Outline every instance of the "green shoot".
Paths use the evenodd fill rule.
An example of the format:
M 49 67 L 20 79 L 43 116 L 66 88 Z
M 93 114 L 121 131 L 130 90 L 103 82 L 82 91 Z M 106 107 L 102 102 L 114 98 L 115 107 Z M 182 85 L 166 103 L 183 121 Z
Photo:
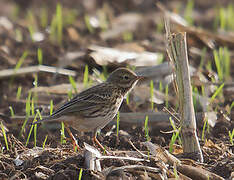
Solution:
M 43 148 L 44 150 L 45 146 L 47 139 L 48 135 L 47 134 L 43 142 Z
M 154 110 L 154 100 L 153 102 L 154 94 L 154 83 L 152 79 L 150 82 L 150 90 L 151 104 L 151 109 Z
M 234 30 L 233 20 L 234 16 L 234 8 L 232 4 L 229 4 L 227 8 L 222 7 L 218 9 L 218 12 L 219 14 L 215 20 L 215 28 L 217 28 L 219 24 L 219 27 L 219 28 L 223 30 L 230 30 L 230 31 Z
M 7 138 L 5 130 L 2 122 L 1 123 L 1 128 L 3 135 L 6 147 L 7 151 L 9 150 Z
M 63 11 L 64 26 L 69 26 L 67 25 L 75 24 L 73 23 L 77 20 L 77 16 L 78 14 L 76 9 L 69 9 L 65 11 Z
M 202 141 L 204 141 L 205 134 L 206 126 L 208 126 L 208 118 L 206 118 L 203 125 L 202 134 L 202 139 L 201 137 Z M 208 127 L 207 128 L 208 130 Z
M 105 11 L 101 9 L 102 10 L 98 10 L 98 18 L 100 22 L 100 26 L 102 31 L 105 31 L 108 27 L 108 20 L 107 15 Z
M 83 169 L 81 168 L 79 173 L 79 177 L 78 180 L 81 180 L 82 179 L 82 175 Z
M 226 24 L 226 16 L 225 9 L 224 8 L 220 8 L 219 14 L 220 20 L 220 28 L 224 30 L 225 30 Z
M 231 111 L 234 106 L 234 100 L 230 106 L 229 111 L 228 109 L 228 114 L 231 114 Z
M 146 115 L 145 120 L 144 126 L 145 132 L 145 136 L 147 141 L 150 141 L 149 134 L 148 121 L 148 115 Z
M 186 6 L 185 12 L 184 16 L 186 21 L 187 21 L 189 25 L 193 25 L 193 21 L 192 14 L 194 6 L 194 1 L 193 0 L 189 0 Z
M 73 98 L 72 90 L 70 90 L 66 93 L 68 93 L 68 100 L 69 100 Z
M 89 72 L 88 65 L 85 65 L 85 71 L 84 72 L 83 83 L 86 88 L 88 85 L 89 76 L 88 78 Z
M 26 116 L 29 117 L 30 116 L 31 102 L 31 91 L 30 91 L 27 98 L 26 103 Z
M 14 117 L 15 113 L 14 115 L 14 111 L 12 107 L 13 106 L 9 106 L 10 111 L 11 115 L 11 117 Z
M 172 135 L 171 140 L 169 146 L 169 152 L 173 152 L 173 143 L 174 145 L 178 137 L 179 144 L 183 144 L 182 143 L 181 139 L 179 135 L 181 128 L 181 126 L 178 130 L 176 127 L 174 123 L 174 122 L 170 116 L 169 121 L 170 119 L 170 123 L 174 131 Z
M 28 54 L 28 51 L 24 51 L 24 52 L 18 61 L 14 69 L 15 72 L 21 67 Z M 10 80 L 10 86 L 14 80 L 14 77 L 16 76 L 13 75 Z
M 20 29 L 16 28 L 15 31 L 15 37 L 16 41 L 21 42 L 23 41 L 23 37 L 22 33 Z
M 206 69 L 210 71 L 212 70 L 212 65 L 211 60 L 208 60 L 206 65 Z
M 107 67 L 108 66 L 104 65 L 101 67 L 103 68 L 103 72 L 105 79 L 103 80 L 106 80 L 107 75 L 108 77 Z
M 168 101 L 168 85 L 166 85 L 165 90 L 165 103 L 167 110 L 169 106 Z
M 220 81 L 227 80 L 230 76 L 230 68 L 231 66 L 230 61 L 231 63 L 230 58 L 230 53 L 228 49 L 226 47 L 222 48 L 220 46 L 219 51 L 214 50 L 213 55 L 214 53 L 214 58 L 217 71 L 218 75 Z
M 217 70 L 218 76 L 221 82 L 222 80 L 223 82 L 223 74 L 221 66 L 221 61 L 217 51 L 215 49 L 213 53 L 214 54 L 214 58 Z
M 126 97 L 126 102 L 128 106 L 129 104 L 129 98 L 130 94 L 128 93 Z
M 42 65 L 43 59 L 43 53 L 41 48 L 38 48 L 37 53 L 38 61 L 39 65 Z
M 18 61 L 14 69 L 16 71 L 19 69 L 28 55 L 28 51 L 24 51 L 24 52 Z
M 63 35 L 63 22 L 62 7 L 60 3 L 58 3 L 56 7 L 56 12 L 55 16 L 53 16 L 50 27 L 51 32 L 50 36 L 51 40 L 57 42 L 61 45 L 62 45 Z
M 205 93 L 205 86 L 203 85 L 202 84 L 201 89 L 202 96 L 206 96 Z
M 223 68 L 224 74 L 225 79 L 228 79 L 230 76 L 230 68 L 231 66 L 230 53 L 227 47 L 224 47 L 223 52 L 223 54 L 224 58 L 223 56 L 224 64 Z
M 27 18 L 26 16 L 28 23 L 28 28 L 32 42 L 34 42 L 34 40 L 33 36 L 36 30 L 36 26 L 35 22 L 36 22 L 35 16 L 31 10 L 28 10 L 27 13 Z
M 62 44 L 63 32 L 63 26 L 62 11 L 62 7 L 60 3 L 58 3 L 56 7 L 56 13 L 57 29 L 57 35 L 58 41 L 60 45 Z
M 117 117 L 117 123 L 116 127 L 117 125 L 116 129 L 117 133 L 117 138 L 119 134 L 119 124 L 120 114 L 118 110 Z
M 51 100 L 50 103 L 50 115 L 52 115 L 53 111 L 53 100 Z
M 85 24 L 89 32 L 89 33 L 93 34 L 94 33 L 94 29 L 91 24 L 90 21 L 90 17 L 87 15 L 85 15 L 84 18 Z
M 74 88 L 75 93 L 78 93 L 75 80 L 74 80 L 72 76 L 69 76 L 69 81 L 72 86 L 73 90 Z
M 20 135 L 21 137 L 23 133 L 23 132 L 25 129 L 26 124 L 30 115 L 31 105 L 31 91 L 30 91 L 27 98 L 26 103 L 26 118 L 21 128 Z
M 231 133 L 231 131 L 228 131 L 229 135 L 229 137 L 231 145 L 234 145 L 233 141 L 234 133 L 234 128 Z
M 160 22 L 157 23 L 156 32 L 158 33 L 162 33 L 164 29 L 164 26 L 163 19 L 160 19 Z
M 107 150 L 106 151 L 107 147 L 105 145 L 104 148 L 103 154 L 106 155 L 107 153 L 106 154 Z
M 169 144 L 169 152 L 172 153 L 173 151 L 173 143 L 174 145 L 176 141 L 179 136 L 179 134 L 180 130 L 179 132 L 180 129 L 179 127 L 179 130 L 176 131 L 176 133 L 173 133 L 171 140 Z
M 36 147 L 37 135 L 37 124 L 35 124 L 34 127 L 34 147 Z M 37 109 L 37 114 L 39 112 Z M 34 117 L 35 121 L 37 120 L 35 119 Z
M 35 31 L 32 25 L 29 25 L 28 28 L 29 32 L 32 42 L 34 42 L 34 40 L 33 36 Z
M 217 95 L 221 93 L 224 86 L 224 83 L 222 84 L 217 88 L 215 92 L 212 96 L 210 100 L 210 104 L 212 104 Z
M 46 28 L 48 25 L 48 9 L 45 7 L 44 6 L 41 10 L 40 15 L 39 19 L 40 17 L 40 23 L 43 28 Z
M 61 122 L 61 144 L 67 143 L 66 142 L 65 131 L 64 124 L 65 123 Z
M 133 33 L 131 32 L 124 32 L 123 35 L 123 40 L 126 42 L 131 42 L 133 39 Z
M 32 125 L 28 134 L 28 135 L 25 146 L 27 146 L 29 142 L 30 136 L 31 138 L 32 131 L 35 125 L 36 130 L 37 128 L 37 124 L 34 125 Z M 35 135 L 36 131 L 35 129 L 34 132 L 34 146 L 36 146 L 36 133 Z M 33 122 L 36 122 L 37 120 L 38 112 L 40 111 L 38 111 L 35 116 Z
M 34 101 L 34 96 L 31 101 L 31 115 L 34 116 L 35 114 Z
M 160 64 L 162 63 L 164 59 L 164 55 L 163 54 L 159 54 L 159 56 L 157 60 L 159 65 Z
M 16 99 L 19 100 L 21 96 L 22 88 L 22 86 L 19 86 L 17 90 L 17 92 Z

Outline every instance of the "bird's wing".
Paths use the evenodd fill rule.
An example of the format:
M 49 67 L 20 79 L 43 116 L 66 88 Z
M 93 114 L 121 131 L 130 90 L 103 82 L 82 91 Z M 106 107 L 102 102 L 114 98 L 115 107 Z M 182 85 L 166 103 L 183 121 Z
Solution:
M 82 92 L 66 103 L 59 108 L 50 116 L 46 117 L 46 118 L 39 121 L 38 122 L 38 123 L 43 121 L 50 120 L 55 120 L 60 117 L 64 115 L 68 115 L 77 114 L 82 117 L 94 117 L 98 116 L 97 112 L 99 111 L 109 102 L 112 91 L 106 91 L 102 88 L 106 85 L 103 83 L 96 86 L 90 88 Z

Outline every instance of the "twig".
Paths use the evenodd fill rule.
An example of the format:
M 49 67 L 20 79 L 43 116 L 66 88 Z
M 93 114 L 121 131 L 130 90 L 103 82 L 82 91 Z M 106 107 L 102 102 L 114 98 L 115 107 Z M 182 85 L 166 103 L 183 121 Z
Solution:
M 16 70 L 17 69 L 11 69 L 1 70 L 0 73 L 0 79 L 2 78 L 6 78 L 11 76 L 27 74 L 31 73 L 40 72 L 45 72 L 56 73 L 69 76 L 74 76 L 76 75 L 75 71 L 64 69 L 62 69 L 50 66 L 40 65 L 35 66 L 23 67 Z

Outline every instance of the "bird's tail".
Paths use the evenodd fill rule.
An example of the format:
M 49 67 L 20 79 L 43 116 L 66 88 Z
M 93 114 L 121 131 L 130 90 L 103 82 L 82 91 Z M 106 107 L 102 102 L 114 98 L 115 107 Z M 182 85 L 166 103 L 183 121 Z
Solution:
M 50 116 L 47 116 L 43 117 L 43 118 L 32 123 L 32 125 L 38 124 L 44 122 L 53 121 L 57 120 L 55 119 Z
M 58 118 L 61 116 L 44 116 L 43 118 L 32 123 L 32 125 L 38 124 L 44 122 L 50 122 L 54 121 L 57 122 L 55 121 L 60 122 L 65 120 L 63 119 Z

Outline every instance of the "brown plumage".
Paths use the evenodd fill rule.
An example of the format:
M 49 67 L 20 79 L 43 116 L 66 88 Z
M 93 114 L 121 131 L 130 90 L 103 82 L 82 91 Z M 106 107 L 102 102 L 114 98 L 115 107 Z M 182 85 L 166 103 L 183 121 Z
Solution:
M 110 74 L 110 75 L 106 82 L 97 85 L 85 90 L 77 95 L 72 99 L 63 105 L 55 111 L 52 115 L 45 118 L 34 123 L 46 122 L 51 121 L 63 121 L 66 125 L 71 127 L 79 131 L 86 132 L 94 132 L 94 140 L 97 144 L 103 148 L 96 138 L 96 133 L 98 129 L 101 129 L 107 125 L 116 115 L 123 100 L 125 95 L 134 87 L 137 82 L 141 77 L 136 75 L 133 71 L 125 68 L 119 68 Z M 70 131 L 71 130 L 67 129 L 70 135 Z

